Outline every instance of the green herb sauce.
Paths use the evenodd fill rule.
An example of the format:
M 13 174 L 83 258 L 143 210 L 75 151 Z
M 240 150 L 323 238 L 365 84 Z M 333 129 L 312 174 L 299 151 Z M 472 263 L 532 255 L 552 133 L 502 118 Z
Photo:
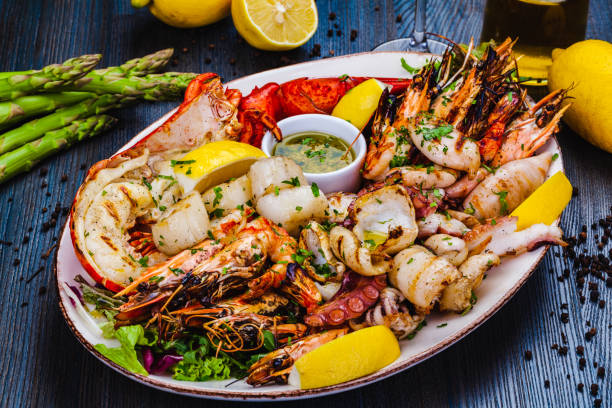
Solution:
M 355 156 L 354 152 L 345 141 L 335 136 L 320 132 L 311 131 L 297 133 L 284 137 L 282 141 L 275 145 L 272 154 L 276 156 L 282 156 L 290 158 L 300 165 L 305 172 L 310 173 L 326 173 L 338 170 L 347 166 L 354 160 Z M 349 153 L 343 158 L 347 150 L 350 149 Z

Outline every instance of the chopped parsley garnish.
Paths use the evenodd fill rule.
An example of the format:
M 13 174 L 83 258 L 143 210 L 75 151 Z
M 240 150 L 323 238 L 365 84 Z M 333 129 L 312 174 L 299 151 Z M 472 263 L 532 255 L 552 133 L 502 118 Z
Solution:
M 181 165 L 192 164 L 196 162 L 196 160 L 171 160 L 171 167 L 173 167 L 177 165 Z
M 445 125 L 433 128 L 421 127 L 417 129 L 416 134 L 422 134 L 424 140 L 429 141 L 436 139 L 440 141 L 444 137 L 452 139 L 453 137 L 448 135 L 453 131 L 453 125 Z
M 185 272 L 180 268 L 175 268 L 169 267 L 169 270 L 174 274 L 177 276 L 180 274 L 184 274 Z
M 316 183 L 312 183 L 311 187 L 311 191 L 312 191 L 314 197 L 319 197 L 320 195 L 320 191 L 318 185 Z
M 435 326 L 438 328 L 446 327 L 447 325 L 447 323 L 442 323 L 442 324 Z
M 371 249 L 375 248 L 377 246 L 376 242 L 372 239 L 367 239 L 363 241 L 365 242 L 364 243 L 368 245 Z
M 152 189 L 152 187 L 150 183 L 143 177 L 142 176 L 142 181 L 145 186 L 146 186 L 149 191 L 153 190 Z
M 213 234 L 211 230 L 208 230 L 207 233 L 207 237 L 212 240 L 214 240 L 215 239 Z
M 174 177 L 166 175 L 158 175 L 155 177 L 162 179 L 174 181 L 175 180 Z
M 418 325 L 415 330 L 406 337 L 408 340 L 412 340 L 421 329 L 427 324 L 425 320 L 422 320 Z
M 103 196 L 105 196 L 107 193 L 106 189 L 105 191 L 104 189 L 101 194 Z
M 508 193 L 507 191 L 501 191 L 499 192 L 493 193 L 498 196 L 500 204 L 500 214 L 505 216 L 508 212 L 508 204 L 506 200 Z
M 419 71 L 419 69 L 417 68 L 415 68 L 409 65 L 403 57 L 401 59 L 401 64 L 403 68 L 404 69 L 409 73 L 413 75 Z
M 303 208 L 304 207 L 298 206 L 295 207 L 296 211 L 300 212 Z
M 300 182 L 298 177 L 297 176 L 290 179 L 291 180 L 286 180 L 282 181 L 282 183 L 294 186 L 294 187 L 298 187 L 300 186 Z
M 392 168 L 405 166 L 409 164 L 409 158 L 404 155 L 394 155 L 392 159 L 389 164 L 389 167 Z
M 472 203 L 470 202 L 469 204 L 470 208 L 467 208 L 463 211 L 467 214 L 471 215 L 475 214 L 475 209 Z
M 328 232 L 334 227 L 338 224 L 334 223 L 330 223 L 330 222 L 326 220 L 321 223 L 321 228 L 327 232 Z
M 558 152 L 557 154 L 556 152 L 552 157 L 551 161 L 555 161 L 559 156 Z
M 482 167 L 490 173 L 492 174 L 496 174 L 495 173 L 498 168 L 499 167 L 490 167 L 485 164 L 482 164 Z
M 213 201 L 213 207 L 215 207 L 219 204 L 221 199 L 223 198 L 222 189 L 223 188 L 216 186 L 213 190 L 215 197 Z
M 157 283 L 161 282 L 164 278 L 163 276 L 154 276 L 150 278 L 149 277 L 149 282 L 153 283 Z

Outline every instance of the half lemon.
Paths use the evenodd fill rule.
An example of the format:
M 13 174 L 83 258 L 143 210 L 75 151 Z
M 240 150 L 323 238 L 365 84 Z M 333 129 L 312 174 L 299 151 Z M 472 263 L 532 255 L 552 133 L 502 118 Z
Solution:
M 234 25 L 241 36 L 252 46 L 259 49 L 271 51 L 282 51 L 296 48 L 307 42 L 314 34 L 318 25 L 318 15 L 315 0 L 231 0 L 231 12 Z

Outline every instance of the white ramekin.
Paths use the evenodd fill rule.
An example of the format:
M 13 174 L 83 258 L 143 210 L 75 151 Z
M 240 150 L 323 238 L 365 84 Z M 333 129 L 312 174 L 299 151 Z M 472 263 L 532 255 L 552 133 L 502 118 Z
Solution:
M 283 119 L 277 123 L 283 135 L 288 136 L 297 133 L 311 131 L 316 131 L 326 133 L 338 137 L 350 145 L 359 135 L 358 139 L 352 147 L 355 153 L 355 160 L 342 169 L 327 173 L 304 173 L 309 182 L 317 184 L 321 191 L 328 193 L 340 191 L 347 192 L 356 192 L 361 185 L 361 178 L 360 171 L 364 161 L 367 148 L 364 136 L 359 134 L 359 130 L 352 124 L 342 119 L 330 115 L 318 114 L 303 114 Z M 264 135 L 262 142 L 262 149 L 268 156 L 272 156 L 272 152 L 276 141 L 270 131 Z

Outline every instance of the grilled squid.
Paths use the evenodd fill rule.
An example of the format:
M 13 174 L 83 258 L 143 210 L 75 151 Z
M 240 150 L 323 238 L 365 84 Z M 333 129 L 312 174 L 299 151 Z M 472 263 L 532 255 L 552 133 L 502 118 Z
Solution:
M 424 189 L 443 188 L 447 187 L 456 182 L 459 173 L 455 170 L 437 165 L 427 166 L 413 166 L 404 166 L 393 170 L 396 170 L 387 176 L 387 179 L 391 178 L 395 179 L 397 172 L 401 176 L 402 184 L 406 186 Z
M 357 197 L 357 195 L 353 193 L 336 192 L 336 193 L 327 194 L 327 198 L 329 203 L 329 220 L 330 222 L 339 224 L 343 222 L 348 215 L 350 205 L 354 202 Z
M 458 270 L 447 259 L 434 255 L 424 247 L 418 245 L 414 245 L 396 254 L 393 260 L 393 267 L 389 275 L 390 282 L 396 288 L 415 306 L 417 313 L 422 314 L 429 314 L 441 295 L 445 288 L 461 276 Z
M 478 226 L 469 232 L 464 236 L 470 255 L 481 253 L 494 253 L 499 256 L 514 255 L 518 255 L 547 244 L 555 244 L 563 246 L 567 245 L 562 239 L 563 235 L 562 230 L 556 226 L 550 226 L 542 224 L 536 224 L 517 232 L 517 217 L 502 217 Z
M 332 250 L 335 256 L 344 263 L 347 267 L 361 275 L 368 276 L 380 275 L 386 273 L 391 269 L 392 261 L 390 256 L 379 251 L 372 252 L 368 248 L 364 247 L 355 234 L 351 231 L 344 227 L 336 226 L 330 232 L 330 241 Z
M 310 277 L 319 282 L 323 283 L 329 280 L 341 282 L 346 269 L 345 265 L 336 258 L 333 253 L 331 248 L 329 234 L 315 221 L 311 221 L 306 227 L 302 229 L 298 245 L 302 250 L 307 251 L 313 255 L 306 258 L 303 265 Z
M 449 262 L 455 266 L 462 264 L 466 260 L 468 253 L 467 245 L 463 239 L 462 239 L 445 234 L 436 234 L 431 236 L 424 242 L 424 246 L 428 248 L 438 256 L 446 258 Z
M 367 244 L 378 251 L 390 254 L 396 253 L 412 244 L 417 236 L 418 230 L 415 218 L 415 211 L 409 195 L 403 187 L 396 185 L 381 188 L 365 194 L 356 199 L 349 213 L 350 218 L 354 221 L 353 231 L 359 240 Z
M 545 181 L 547 171 L 551 163 L 551 153 L 543 153 L 533 157 L 509 162 L 503 165 L 483 180 L 466 198 L 464 202 L 464 208 L 473 212 L 474 216 L 481 220 L 509 214 Z
M 450 218 L 438 213 L 433 213 L 417 221 L 418 229 L 418 238 L 423 239 L 435 234 L 440 233 L 446 234 L 458 237 L 460 237 L 464 234 L 469 231 L 468 227 L 460 221 L 454 218 Z
M 471 299 L 473 298 L 472 291 L 480 285 L 486 271 L 500 263 L 500 259 L 495 253 L 486 253 L 469 257 L 458 267 L 461 277 L 447 286 L 443 292 L 439 304 L 440 310 L 445 311 L 450 311 L 461 312 L 467 309 L 471 304 Z
M 418 326 L 423 320 L 423 316 L 416 314 L 411 314 L 406 299 L 399 290 L 390 287 L 386 287 L 381 292 L 377 304 L 368 310 L 364 316 L 361 322 L 356 319 L 352 319 L 349 323 L 353 331 L 366 327 L 381 325 L 387 326 L 395 335 L 400 340 L 405 338 L 416 330 Z

